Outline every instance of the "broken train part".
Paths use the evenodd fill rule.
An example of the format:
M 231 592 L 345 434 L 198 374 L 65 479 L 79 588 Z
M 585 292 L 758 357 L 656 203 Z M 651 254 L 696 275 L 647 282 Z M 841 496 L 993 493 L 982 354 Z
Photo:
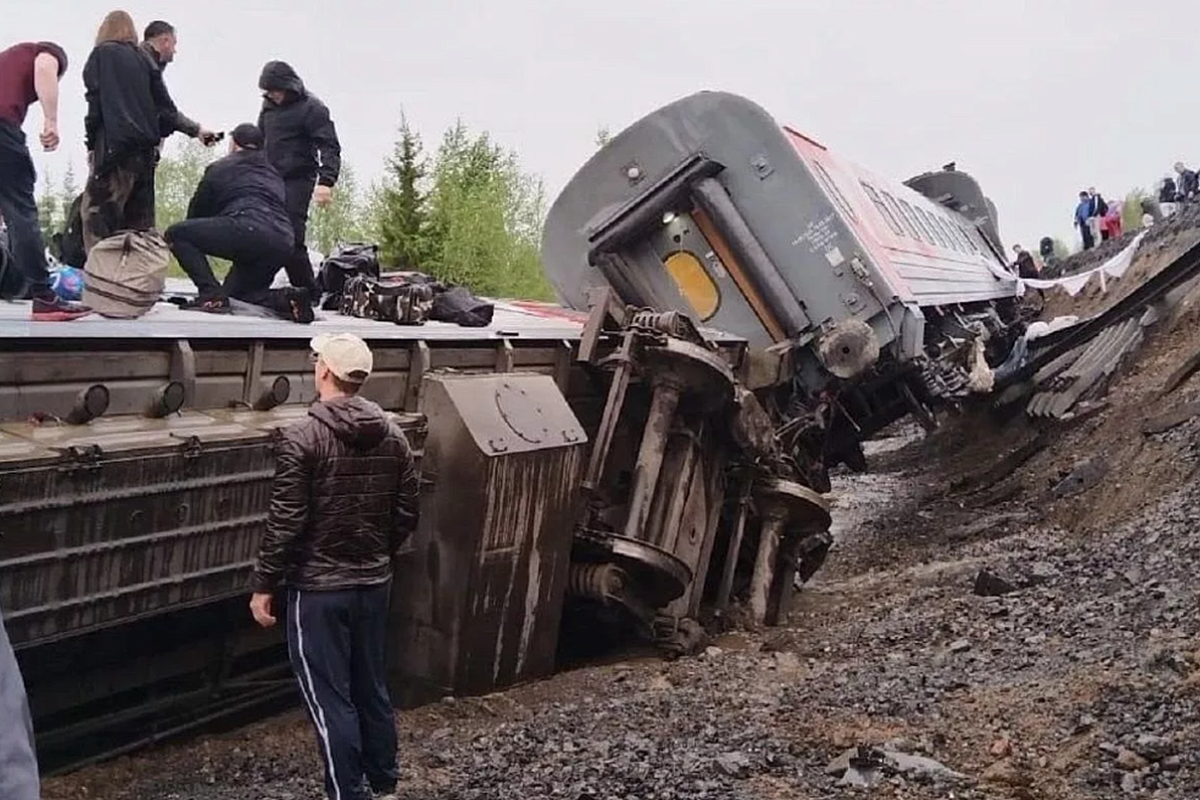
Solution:
M 377 370 L 363 391 L 403 425 L 422 463 L 422 524 L 399 556 L 391 624 L 393 696 L 405 705 L 448 694 L 484 693 L 551 673 L 563 630 L 598 617 L 680 653 L 700 646 L 698 610 L 714 594 L 723 570 L 730 502 L 761 476 L 795 480 L 796 472 L 778 454 L 772 418 L 736 377 L 745 368 L 745 341 L 696 327 L 683 315 L 628 307 L 608 295 L 589 317 L 542 304 L 500 305 L 489 329 L 464 329 L 436 322 L 416 329 L 365 320 L 327 320 L 312 327 L 355 331 L 371 342 Z M 27 679 L 42 747 L 50 769 L 145 743 L 167 714 L 174 732 L 290 694 L 281 634 L 257 630 L 245 612 L 245 592 L 268 509 L 277 429 L 303 416 L 314 395 L 307 343 L 314 331 L 281 321 L 200 316 L 167 306 L 134 323 L 100 320 L 31 328 L 17 305 L 0 310 L 0 602 Z M 754 563 L 734 561 L 733 597 L 745 600 Z M 741 528 L 745 548 L 757 547 L 758 511 L 747 505 Z M 810 574 L 820 560 L 801 554 L 799 570 Z M 755 469 L 731 479 L 739 464 Z
M 752 585 L 775 586 L 780 575 L 789 587 L 796 567 L 811 577 L 824 553 L 823 548 L 805 550 L 796 546 L 806 526 L 822 533 L 829 528 L 828 501 L 794 481 L 797 476 L 777 451 L 771 420 L 752 393 L 743 389 L 718 349 L 704 339 L 685 316 L 677 312 L 657 313 L 622 305 L 606 287 L 595 292 L 593 311 L 579 348 L 580 357 L 607 385 L 606 399 L 583 485 L 586 509 L 575 537 L 573 599 L 581 610 L 590 606 L 602 618 L 616 611 L 644 635 L 675 651 L 698 645 L 694 624 L 680 627 L 681 621 L 695 620 L 711 586 L 716 540 L 734 536 L 726 521 L 729 499 L 757 489 L 760 499 L 753 514 L 762 527 L 750 540 L 769 543 L 754 563 Z M 768 621 L 767 601 L 748 594 L 757 622 Z M 791 502 L 783 505 L 768 499 L 783 486 L 793 487 Z M 609 356 L 594 357 L 601 339 L 610 339 Z M 777 620 L 783 604 L 775 597 L 769 621 Z M 722 554 L 735 569 L 740 552 Z M 745 520 L 733 524 L 745 538 Z M 780 515 L 777 504 L 797 509 Z
M 393 693 L 405 704 L 444 694 L 481 693 L 548 674 L 565 638 L 600 639 L 632 632 L 678 653 L 699 645 L 701 608 L 748 607 L 753 620 L 771 625 L 785 613 L 793 577 L 810 578 L 829 552 L 829 470 L 839 464 L 864 468 L 861 440 L 910 413 L 933 425 L 935 409 L 967 400 L 1002 356 L 1017 313 L 1011 287 L 992 272 L 1002 262 L 979 218 L 858 167 L 735 95 L 701 92 L 651 113 L 602 148 L 561 193 L 547 219 L 542 253 L 546 272 L 567 309 L 536 303 L 498 303 L 491 326 L 469 329 L 433 322 L 415 329 L 340 316 L 303 327 L 275 320 L 207 317 L 160 305 L 139 320 L 30 324 L 26 307 L 0 306 L 0 599 L 27 676 L 40 731 L 51 737 L 146 718 L 183 697 L 238 697 L 285 663 L 279 636 L 254 630 L 243 603 L 269 500 L 274 430 L 302 415 L 314 395 L 307 346 L 314 329 L 356 332 L 373 346 L 376 370 L 364 393 L 398 418 L 419 442 L 425 487 L 420 528 L 399 556 L 391 629 Z M 957 193 L 974 182 L 957 172 Z

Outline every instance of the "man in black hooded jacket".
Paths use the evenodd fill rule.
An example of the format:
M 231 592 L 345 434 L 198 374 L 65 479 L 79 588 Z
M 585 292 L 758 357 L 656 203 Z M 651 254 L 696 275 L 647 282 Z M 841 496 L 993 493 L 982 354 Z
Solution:
M 340 143 L 328 109 L 320 99 L 308 92 L 294 69 L 283 61 L 270 61 L 264 67 L 258 84 L 265 97 L 258 123 L 264 134 L 267 157 L 285 180 L 288 212 L 294 229 L 294 251 L 286 266 L 289 279 L 294 287 L 308 289 L 315 302 L 319 295 L 306 244 L 307 217 L 310 201 L 324 206 L 332 201 L 332 190 L 338 179 L 340 170 Z
M 241 124 L 231 134 L 230 154 L 208 166 L 189 205 L 188 218 L 169 227 L 164 235 L 180 265 L 196 285 L 199 296 L 193 308 L 212 313 L 229 313 L 230 297 L 270 309 L 297 322 L 310 322 L 314 319 L 310 299 L 305 289 L 271 290 L 272 279 L 292 253 L 293 232 L 284 204 L 284 184 L 277 171 L 265 158 L 262 133 L 254 124 Z M 223 285 L 216 280 L 207 255 L 230 259 L 233 263 Z

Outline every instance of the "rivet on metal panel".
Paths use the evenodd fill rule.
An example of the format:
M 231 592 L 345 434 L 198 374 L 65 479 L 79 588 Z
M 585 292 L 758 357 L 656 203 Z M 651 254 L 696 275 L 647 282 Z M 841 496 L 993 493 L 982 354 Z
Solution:
M 641 181 L 644 177 L 644 174 L 639 165 L 635 163 L 631 163 L 626 166 L 624 171 L 627 179 L 631 185 L 635 185 Z
M 773 167 L 767 158 L 764 154 L 758 154 L 751 159 L 751 163 L 760 179 L 764 179 L 773 173 Z

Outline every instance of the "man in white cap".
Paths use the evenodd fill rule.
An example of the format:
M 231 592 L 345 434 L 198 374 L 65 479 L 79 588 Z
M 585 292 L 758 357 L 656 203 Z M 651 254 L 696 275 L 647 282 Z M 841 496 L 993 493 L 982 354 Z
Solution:
M 283 587 L 287 592 L 287 636 L 291 662 L 316 733 L 325 771 L 326 793 L 333 800 L 358 800 L 393 796 L 397 780 L 397 734 L 386 682 L 384 655 L 393 556 L 417 525 L 419 480 L 410 446 L 398 425 L 376 404 L 358 395 L 373 368 L 372 352 L 359 336 L 322 334 L 310 342 L 318 398 L 304 419 L 282 430 L 268 522 L 254 574 L 250 611 L 263 628 L 276 624 L 272 595 Z

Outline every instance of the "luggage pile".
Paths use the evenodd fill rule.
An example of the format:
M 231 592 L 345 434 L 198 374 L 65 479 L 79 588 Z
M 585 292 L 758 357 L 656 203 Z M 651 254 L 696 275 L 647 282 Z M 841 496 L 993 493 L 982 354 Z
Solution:
M 378 245 L 355 243 L 339 246 L 322 264 L 317 279 L 322 292 L 322 309 L 353 317 L 391 322 L 402 325 L 421 325 L 430 320 L 453 323 L 465 327 L 485 327 L 491 323 L 494 311 L 493 304 L 476 297 L 463 287 L 448 285 L 422 273 L 412 272 L 382 273 L 378 258 Z

